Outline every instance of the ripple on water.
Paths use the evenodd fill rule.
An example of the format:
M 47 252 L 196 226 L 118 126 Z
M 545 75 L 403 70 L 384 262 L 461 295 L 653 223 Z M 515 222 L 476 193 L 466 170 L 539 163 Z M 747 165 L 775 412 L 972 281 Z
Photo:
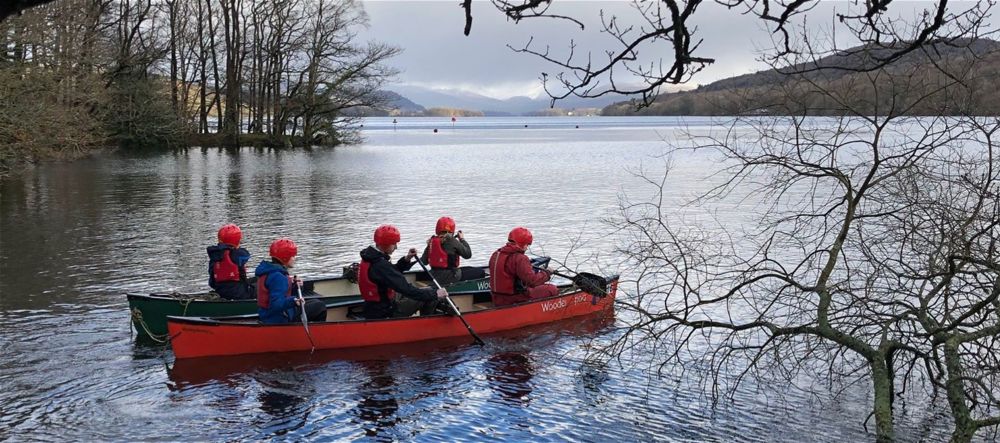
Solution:
M 191 149 L 150 156 L 106 155 L 72 164 L 42 165 L 3 181 L 0 214 L 1 235 L 0 324 L 0 438 L 95 441 L 150 440 L 187 441 L 328 440 L 417 441 L 748 441 L 830 442 L 871 440 L 862 427 L 870 402 L 861 386 L 838 397 L 814 399 L 780 384 L 748 385 L 714 407 L 699 383 L 675 373 L 653 381 L 641 370 L 651 366 L 648 356 L 631 356 L 620 366 L 585 361 L 585 344 L 605 330 L 576 330 L 566 325 L 487 337 L 486 347 L 469 346 L 469 340 L 380 350 L 175 362 L 169 349 L 132 344 L 124 293 L 204 289 L 205 248 L 222 222 L 240 222 L 255 265 L 275 236 L 293 236 L 300 245 L 299 275 L 330 275 L 354 260 L 378 223 L 394 223 L 402 230 L 404 246 L 421 246 L 438 215 L 453 215 L 475 250 L 471 264 L 486 263 L 488 252 L 501 245 L 512 226 L 526 224 L 535 234 L 534 252 L 605 260 L 616 245 L 597 220 L 616 210 L 619 190 L 641 198 L 642 182 L 627 171 L 661 152 L 665 139 L 677 139 L 684 119 L 621 119 L 614 126 L 576 132 L 480 130 L 431 137 L 410 132 L 373 134 L 371 143 L 328 150 Z M 900 415 L 901 440 L 941 441 L 948 426 L 946 411 L 914 401 Z M 677 158 L 668 181 L 668 205 L 705 187 L 710 158 Z M 435 171 L 414 184 L 414 171 Z M 712 129 L 710 120 L 696 120 L 699 130 Z M 771 393 L 782 392 L 787 400 L 777 401 Z M 642 129 L 627 126 L 642 121 Z

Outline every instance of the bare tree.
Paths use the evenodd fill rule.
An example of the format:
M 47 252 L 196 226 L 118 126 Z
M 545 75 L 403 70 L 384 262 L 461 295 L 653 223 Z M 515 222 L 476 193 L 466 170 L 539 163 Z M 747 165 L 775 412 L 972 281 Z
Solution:
M 363 46 L 355 45 L 356 35 L 355 25 L 366 23 L 367 17 L 351 2 L 332 4 L 319 0 L 311 14 L 314 18 L 305 57 L 307 63 L 298 83 L 303 83 L 296 119 L 302 119 L 304 143 L 311 143 L 319 133 L 330 135 L 348 130 L 338 120 L 345 109 L 362 106 L 375 107 L 381 104 L 383 97 L 379 92 L 384 82 L 396 74 L 395 70 L 382 65 L 386 60 L 399 53 L 400 49 L 383 44 L 373 43 Z
M 667 154 L 680 158 L 693 152 L 713 153 L 722 171 L 710 177 L 717 184 L 687 203 L 674 203 L 665 176 L 642 173 L 654 191 L 652 199 L 624 197 L 614 227 L 622 233 L 623 266 L 634 271 L 633 288 L 619 305 L 630 320 L 625 333 L 604 354 L 611 357 L 634 349 L 656 349 L 664 367 L 707 361 L 705 379 L 714 395 L 737 389 L 747 378 L 791 380 L 806 374 L 826 380 L 825 392 L 866 382 L 871 387 L 876 440 L 893 441 L 893 400 L 909 389 L 924 389 L 929 397 L 945 393 L 955 422 L 952 441 L 969 441 L 977 430 L 998 426 L 996 335 L 1000 327 L 1000 261 L 997 256 L 1000 175 L 993 142 L 1000 119 L 933 116 L 974 96 L 971 64 L 939 70 L 933 57 L 905 67 L 865 69 L 836 81 L 826 81 L 801 71 L 789 75 L 772 90 L 780 117 L 737 116 L 717 132 L 694 134 Z M 931 105 L 938 107 L 931 117 L 912 117 L 914 111 Z M 687 223 L 695 208 L 704 209 L 698 224 Z M 837 116 L 816 119 L 818 109 Z M 735 206 L 740 209 L 720 214 L 714 211 Z

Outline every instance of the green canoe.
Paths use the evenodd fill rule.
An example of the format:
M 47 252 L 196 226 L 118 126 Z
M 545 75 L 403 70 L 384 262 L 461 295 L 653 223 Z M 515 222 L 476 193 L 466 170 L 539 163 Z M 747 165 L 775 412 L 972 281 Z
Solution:
M 223 299 L 213 292 L 203 293 L 180 293 L 126 294 L 133 325 L 140 339 L 165 342 L 167 338 L 166 316 L 211 317 L 253 314 L 257 313 L 256 300 L 247 300 L 233 301 Z M 360 300 L 358 285 L 346 277 L 340 275 L 332 277 L 307 280 L 303 282 L 303 296 L 307 298 L 316 298 L 327 304 Z M 458 282 L 445 288 L 450 292 L 471 292 L 489 290 L 488 278 Z M 431 284 L 428 274 L 420 270 L 405 272 L 409 281 L 419 286 Z

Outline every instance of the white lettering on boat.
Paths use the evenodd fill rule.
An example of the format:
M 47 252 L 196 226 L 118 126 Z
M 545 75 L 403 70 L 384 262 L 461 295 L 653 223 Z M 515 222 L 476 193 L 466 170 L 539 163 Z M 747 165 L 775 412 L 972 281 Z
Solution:
M 541 305 L 543 312 L 546 312 L 566 307 L 567 303 L 566 299 L 560 299 L 555 301 L 543 302 Z
M 589 301 L 589 295 L 585 293 L 581 293 L 569 298 L 563 298 L 556 300 L 541 303 L 542 312 L 548 312 L 553 310 L 565 308 L 570 305 L 573 305 Z
M 480 290 L 485 290 L 489 289 L 489 282 L 487 281 L 481 281 L 477 283 L 477 289 Z

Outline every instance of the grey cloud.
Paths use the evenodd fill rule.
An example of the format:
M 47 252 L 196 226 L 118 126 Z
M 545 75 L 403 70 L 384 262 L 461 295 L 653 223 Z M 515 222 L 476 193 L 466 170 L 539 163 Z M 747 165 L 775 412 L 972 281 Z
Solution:
M 361 36 L 403 47 L 405 52 L 391 62 L 404 71 L 398 78 L 400 83 L 471 90 L 495 96 L 530 95 L 538 90 L 540 72 L 557 73 L 558 68 L 532 55 L 514 53 L 506 45 L 521 47 L 533 36 L 537 48 L 550 47 L 553 54 L 566 55 L 571 39 L 577 43 L 578 51 L 589 50 L 597 61 L 603 59 L 602 50 L 615 46 L 608 35 L 600 32 L 600 11 L 604 10 L 606 16 L 615 15 L 621 24 L 643 25 L 644 21 L 629 1 L 601 1 L 555 0 L 550 12 L 574 17 L 586 23 L 585 31 L 569 21 L 550 19 L 527 19 L 518 24 L 509 21 L 488 2 L 473 2 L 474 21 L 471 36 L 463 36 L 464 14 L 457 0 L 439 1 L 369 1 L 363 2 L 372 24 Z M 718 60 L 696 76 L 693 83 L 704 83 L 766 68 L 758 59 L 757 49 L 771 46 L 770 35 L 759 20 L 708 2 L 697 11 L 697 36 L 704 40 L 698 54 Z M 829 22 L 832 8 L 848 8 L 848 2 L 823 2 L 812 12 L 819 27 Z M 646 52 L 648 62 L 662 54 L 670 54 L 671 48 L 662 43 Z M 921 3 L 910 2 L 916 9 Z

